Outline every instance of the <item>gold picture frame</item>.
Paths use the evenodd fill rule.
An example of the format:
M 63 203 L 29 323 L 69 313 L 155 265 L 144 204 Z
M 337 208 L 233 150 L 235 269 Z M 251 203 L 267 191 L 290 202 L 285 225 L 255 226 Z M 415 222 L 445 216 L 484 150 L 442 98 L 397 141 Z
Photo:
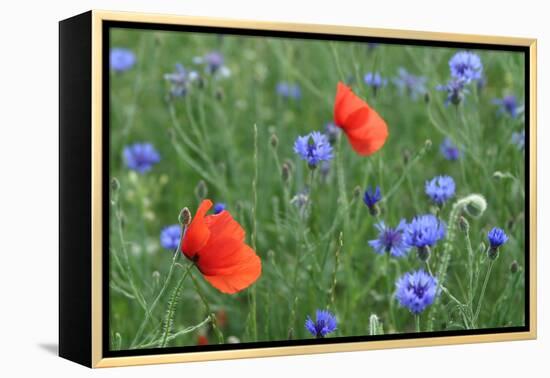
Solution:
M 70 50 L 77 44 L 66 35 L 82 29 L 90 37 L 89 44 L 90 67 L 89 87 L 83 90 L 91 90 L 89 107 L 90 127 L 83 138 L 90 143 L 89 180 L 82 185 L 91 185 L 89 192 L 91 196 L 89 203 L 90 229 L 80 231 L 89 233 L 90 251 L 83 260 L 72 260 L 61 244 L 60 272 L 60 355 L 93 368 L 196 361 L 354 351 L 380 349 L 536 339 L 537 335 L 537 274 L 536 254 L 537 198 L 536 164 L 537 64 L 537 39 L 385 29 L 345 26 L 285 23 L 152 14 L 117 12 L 94 10 L 83 15 L 61 22 L 60 45 L 60 61 L 71 56 Z M 527 117 L 529 122 L 528 147 L 526 156 L 529 160 L 529 214 L 529 249 L 528 253 L 529 271 L 529 326 L 527 331 L 468 335 L 425 337 L 419 338 L 291 346 L 282 346 L 248 349 L 236 349 L 186 353 L 178 353 L 113 357 L 104 357 L 103 342 L 103 264 L 104 200 L 104 173 L 105 165 L 102 145 L 104 141 L 102 122 L 105 103 L 103 96 L 104 55 L 103 43 L 105 22 L 126 22 L 140 24 L 180 25 L 284 32 L 317 33 L 338 36 L 351 36 L 385 38 L 393 38 L 414 41 L 451 42 L 514 46 L 528 48 L 529 62 L 528 68 L 529 104 Z M 65 330 L 69 317 L 74 317 L 71 299 L 74 294 L 68 286 L 72 279 L 68 269 L 78 272 L 88 271 L 90 295 L 85 297 L 89 302 L 90 315 L 79 324 Z M 91 344 L 84 349 L 89 358 L 70 351 L 76 344 L 74 332 L 79 329 L 90 334 L 79 338 Z M 72 100 L 61 95 L 60 111 L 63 115 Z M 63 123 L 73 119 L 69 115 L 61 118 L 62 151 L 65 128 Z M 72 225 L 67 221 L 60 231 L 62 239 Z M 66 90 L 64 86 L 70 79 L 60 79 L 61 91 Z M 61 150 L 61 166 L 67 157 Z M 79 194 L 74 194 L 70 201 L 77 200 Z M 66 171 L 69 175 L 72 169 L 67 165 Z M 63 187 L 63 172 L 62 168 L 61 183 Z M 62 208 L 60 219 L 65 214 Z

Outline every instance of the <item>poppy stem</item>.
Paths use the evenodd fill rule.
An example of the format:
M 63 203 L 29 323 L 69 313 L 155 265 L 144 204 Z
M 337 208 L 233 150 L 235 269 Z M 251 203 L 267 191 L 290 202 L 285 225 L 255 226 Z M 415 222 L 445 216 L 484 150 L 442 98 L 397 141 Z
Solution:
M 189 274 L 193 282 L 196 291 L 204 305 L 207 313 L 211 320 L 212 329 L 217 336 L 219 345 L 224 343 L 224 338 L 223 334 L 217 325 L 217 321 L 216 316 L 211 310 L 209 303 L 201 289 L 199 284 L 197 280 L 191 271 Z
M 184 272 L 173 291 L 168 303 L 168 308 L 164 320 L 164 329 L 162 338 L 159 347 L 165 347 L 168 341 L 173 325 L 176 307 L 180 297 L 181 289 L 185 280 L 189 274 L 193 264 L 190 264 L 186 267 Z
M 257 192 L 258 170 L 258 131 L 257 124 L 254 124 L 253 128 L 254 142 L 254 154 L 253 158 L 254 166 L 254 175 L 252 183 L 253 204 L 252 211 L 252 227 L 251 244 L 252 248 L 256 253 L 257 249 Z M 258 341 L 257 326 L 256 289 L 254 285 L 251 289 L 251 323 L 253 340 Z

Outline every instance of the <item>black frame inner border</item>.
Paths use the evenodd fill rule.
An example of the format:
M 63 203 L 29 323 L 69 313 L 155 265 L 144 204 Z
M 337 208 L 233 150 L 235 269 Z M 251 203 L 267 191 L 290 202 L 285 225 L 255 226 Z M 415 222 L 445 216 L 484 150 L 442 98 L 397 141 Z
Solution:
M 110 208 L 108 199 L 110 195 L 110 85 L 109 64 L 110 32 L 112 28 L 216 34 L 223 34 L 241 36 L 269 37 L 295 39 L 305 39 L 421 46 L 521 52 L 524 54 L 525 70 L 525 130 L 530 131 L 530 46 L 515 46 L 479 43 L 434 41 L 415 39 L 338 35 L 319 33 L 295 32 L 203 26 L 179 25 L 139 22 L 117 21 L 102 21 L 102 144 L 103 214 L 102 227 L 103 231 L 102 250 L 102 301 L 103 305 L 102 358 L 183 353 L 293 346 L 298 346 L 392 340 L 417 339 L 440 337 L 497 334 L 517 332 L 530 332 L 530 322 L 530 195 L 525 197 L 525 307 L 525 326 L 490 328 L 470 330 L 439 331 L 415 333 L 399 333 L 386 335 L 333 337 L 334 338 L 268 341 L 233 344 L 224 344 L 124 350 L 114 351 L 109 349 L 110 332 L 109 315 L 110 311 L 109 290 L 109 230 Z M 527 131 L 525 145 L 525 191 L 530 194 L 530 133 Z

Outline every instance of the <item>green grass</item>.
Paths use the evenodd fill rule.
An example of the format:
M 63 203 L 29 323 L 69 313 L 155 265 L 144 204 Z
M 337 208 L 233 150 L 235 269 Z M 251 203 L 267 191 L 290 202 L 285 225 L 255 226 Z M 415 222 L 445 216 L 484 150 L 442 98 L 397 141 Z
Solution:
M 196 345 L 199 333 L 207 336 L 209 343 L 226 342 L 232 335 L 242 342 L 311 338 L 304 328 L 305 317 L 324 307 L 330 309 L 338 318 L 338 330 L 329 337 L 415 331 L 415 318 L 407 309 L 400 307 L 393 297 L 395 280 L 404 273 L 423 267 L 413 251 L 401 260 L 375 254 L 367 242 L 378 235 L 373 225 L 380 219 L 391 225 L 434 210 L 423 190 L 425 181 L 443 173 L 453 176 L 457 187 L 456 200 L 476 192 L 487 198 L 488 208 L 479 219 L 469 218 L 469 238 L 457 228 L 454 239 L 438 243 L 429 262 L 434 273 L 442 268 L 445 242 L 450 250 L 443 291 L 437 302 L 421 314 L 421 331 L 517 326 L 525 324 L 524 301 L 524 154 L 509 142 L 513 132 L 523 129 L 522 120 L 498 115 L 491 99 L 512 92 L 521 98 L 524 91 L 524 61 L 521 53 L 480 51 L 488 84 L 479 92 L 473 85 L 466 101 L 457 108 L 443 106 L 444 94 L 432 88 L 449 80 L 448 59 L 458 50 L 445 48 L 380 45 L 372 50 L 360 43 L 298 40 L 114 29 L 110 44 L 133 49 L 138 63 L 129 71 L 111 75 L 110 174 L 121 186 L 112 196 L 110 246 L 110 325 L 112 349 Z M 251 287 L 235 295 L 222 294 L 205 282 L 197 270 L 187 271 L 188 261 L 161 248 L 158 235 L 164 226 L 177 223 L 180 210 L 187 206 L 193 213 L 200 202 L 195 189 L 202 179 L 206 185 L 208 199 L 226 203 L 230 212 L 246 231 L 248 244 L 254 245 L 264 267 L 260 279 Z M 296 136 L 323 129 L 332 116 L 336 82 L 354 78 L 353 89 L 384 117 L 391 133 L 383 149 L 368 158 L 355 155 L 344 136 L 337 141 L 329 175 L 324 181 L 316 171 L 311 190 L 309 216 L 304 217 L 289 200 L 308 185 L 309 169 L 292 151 Z M 221 50 L 232 73 L 230 78 L 216 80 L 206 77 L 204 88 L 193 88 L 185 97 L 167 101 L 168 85 L 163 78 L 179 62 L 190 68 L 193 56 L 201 56 L 212 50 Z M 365 72 L 378 70 L 387 78 L 395 76 L 399 67 L 428 78 L 429 102 L 402 97 L 391 82 L 374 96 L 362 79 Z M 143 176 L 127 169 L 121 155 L 125 145 L 145 141 L 153 143 L 163 160 Z M 495 225 L 505 229 L 510 238 L 493 265 L 479 313 L 474 321 L 489 261 L 481 251 L 488 230 Z M 353 189 L 379 184 L 385 197 L 379 219 L 374 218 Z M 462 146 L 464 154 L 458 162 L 445 161 L 439 152 L 439 145 L 446 135 Z M 274 89 L 279 80 L 300 84 L 303 97 L 298 101 L 280 99 Z M 281 165 L 288 160 L 293 167 L 289 183 L 281 179 Z M 441 209 L 438 216 L 448 223 L 453 200 Z M 520 272 L 510 273 L 510 263 L 518 261 Z M 495 171 L 505 172 L 507 177 L 495 180 Z M 276 148 L 269 144 L 273 134 L 279 139 Z M 227 322 L 213 316 L 222 311 L 226 314 Z

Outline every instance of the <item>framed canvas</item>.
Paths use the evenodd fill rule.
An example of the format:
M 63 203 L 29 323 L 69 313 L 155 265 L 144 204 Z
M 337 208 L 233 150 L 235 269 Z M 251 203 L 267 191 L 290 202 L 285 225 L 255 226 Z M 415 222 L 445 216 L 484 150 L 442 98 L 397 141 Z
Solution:
M 60 22 L 60 190 L 59 355 L 89 367 L 100 367 L 527 339 L 536 338 L 536 40 L 530 39 L 304 24 L 292 24 L 159 15 L 91 11 Z

